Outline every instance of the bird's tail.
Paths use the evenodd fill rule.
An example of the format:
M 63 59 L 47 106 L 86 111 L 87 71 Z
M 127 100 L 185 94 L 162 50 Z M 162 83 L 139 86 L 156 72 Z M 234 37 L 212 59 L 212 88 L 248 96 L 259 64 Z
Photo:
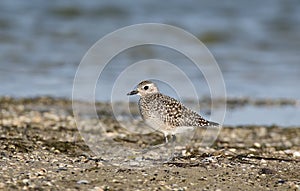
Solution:
M 207 126 L 216 127 L 220 126 L 221 125 L 215 122 L 209 121 L 209 125 Z

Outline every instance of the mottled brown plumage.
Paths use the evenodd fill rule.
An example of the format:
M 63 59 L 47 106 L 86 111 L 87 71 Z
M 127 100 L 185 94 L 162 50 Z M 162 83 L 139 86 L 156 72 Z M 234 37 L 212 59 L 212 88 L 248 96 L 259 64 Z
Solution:
M 167 135 L 174 135 L 177 129 L 181 127 L 197 127 L 212 126 L 216 126 L 219 124 L 206 120 L 197 113 L 186 107 L 180 102 L 175 99 L 168 96 L 160 93 L 155 83 L 148 81 L 143 81 L 138 84 L 137 89 L 127 94 L 129 95 L 133 95 L 137 94 L 140 95 L 139 106 L 140 112 L 142 117 L 148 125 L 149 125 L 153 128 L 163 132 L 165 136 L 167 142 Z

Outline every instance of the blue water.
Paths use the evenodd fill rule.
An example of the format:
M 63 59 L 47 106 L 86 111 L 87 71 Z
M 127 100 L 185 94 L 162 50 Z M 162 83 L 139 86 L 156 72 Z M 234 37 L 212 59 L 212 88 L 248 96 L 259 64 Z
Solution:
M 273 98 L 300 99 L 300 1 L 294 0 L 281 1 L 277 0 L 261 1 L 257 0 L 249 1 L 231 1 L 221 2 L 216 0 L 194 1 L 150 1 L 146 2 L 120 1 L 100 1 L 96 0 L 86 1 L 41 1 L 1 0 L 0 8 L 0 96 L 6 95 L 18 97 L 26 97 L 46 95 L 71 98 L 73 81 L 77 67 L 88 49 L 98 40 L 105 35 L 119 28 L 138 23 L 151 22 L 165 23 L 179 27 L 191 33 L 202 40 L 215 57 L 223 74 L 228 97 Z M 110 92 L 117 72 L 125 66 L 139 59 L 151 57 L 156 58 L 160 56 L 159 50 L 147 52 L 142 49 L 120 57 L 108 70 L 108 74 L 103 76 L 106 84 L 95 90 L 99 101 L 109 101 L 110 95 L 102 92 Z M 202 77 L 193 73 L 193 68 L 187 68 L 193 82 L 199 84 L 197 91 L 199 96 L 209 96 L 209 90 Z M 268 124 L 274 123 L 283 124 L 283 123 L 279 114 L 266 120 Z M 294 119 L 300 118 L 299 108 L 294 108 Z M 136 78 L 143 79 L 142 74 L 150 70 L 145 67 L 144 71 L 136 74 Z M 174 83 L 181 87 L 186 86 L 174 76 Z M 300 121 L 296 121 L 290 125 L 298 125 Z M 237 118 L 227 123 L 236 123 Z M 257 114 L 253 110 L 252 115 Z

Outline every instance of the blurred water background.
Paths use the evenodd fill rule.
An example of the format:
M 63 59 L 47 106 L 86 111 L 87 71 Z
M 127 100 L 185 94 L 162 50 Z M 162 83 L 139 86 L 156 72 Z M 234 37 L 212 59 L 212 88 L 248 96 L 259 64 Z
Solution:
M 119 28 L 134 24 L 147 22 L 164 23 L 179 27 L 191 33 L 204 42 L 216 59 L 223 73 L 228 97 L 248 97 L 252 99 L 287 99 L 300 100 L 300 1 L 296 0 L 236 1 L 221 2 L 216 0 L 188 1 L 175 0 L 171 1 L 120 1 L 96 0 L 82 1 L 78 0 L 70 1 L 63 0 L 45 1 L 32 0 L 28 1 L 14 0 L 1 0 L 0 5 L 0 96 L 29 97 L 47 95 L 57 97 L 71 98 L 73 81 L 76 70 L 82 58 L 88 49 L 98 40 L 105 35 Z M 286 126 L 295 126 L 300 124 L 300 115 L 299 106 L 285 106 L 266 108 L 251 106 L 227 112 L 225 124 L 276 124 Z M 106 82 L 105 89 L 97 89 L 97 95 L 110 89 L 116 76 L 111 74 L 120 73 L 120 68 L 131 64 L 133 60 L 156 58 L 160 56 L 159 49 L 142 47 L 133 51 L 125 53 L 107 69 L 108 75 L 103 77 Z M 209 90 L 198 76 L 193 74 L 192 66 L 190 72 L 191 80 L 199 84 L 198 95 L 209 98 Z M 109 93 L 97 97 L 98 101 L 109 101 Z M 185 85 L 174 77 L 174 81 L 180 86 Z M 136 74 L 138 78 L 143 79 L 142 72 Z M 146 72 L 150 69 L 145 67 Z

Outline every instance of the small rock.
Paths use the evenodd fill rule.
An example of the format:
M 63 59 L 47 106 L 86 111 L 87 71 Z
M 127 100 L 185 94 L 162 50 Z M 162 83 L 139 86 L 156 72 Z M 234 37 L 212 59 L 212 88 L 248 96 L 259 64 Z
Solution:
M 295 184 L 293 187 L 293 189 L 298 190 L 300 190 L 300 186 Z
M 88 184 L 90 182 L 86 180 L 80 180 L 76 182 L 78 183 L 76 184 Z
M 293 157 L 300 157 L 300 152 L 299 151 L 295 151 L 294 153 L 293 151 Z
M 44 117 L 57 122 L 59 121 L 59 116 L 57 116 L 57 115 L 52 113 L 46 112 L 45 114 L 44 112 Z
M 43 185 L 48 186 L 53 186 L 53 184 L 49 181 L 45 181 L 44 180 Z
M 37 176 L 42 176 L 46 174 L 47 172 L 47 170 L 43 168 L 42 168 L 37 172 Z
M 261 159 L 260 163 L 262 164 L 266 164 L 268 162 L 266 160 L 262 159 Z
M 56 170 L 59 171 L 67 171 L 69 169 L 66 167 L 60 167 Z
M 90 190 L 92 191 L 104 191 L 102 188 L 98 187 L 94 187 L 94 188 Z
M 256 148 L 261 148 L 261 144 L 256 142 L 252 145 Z
M 207 179 L 207 178 L 202 176 L 202 177 L 199 178 L 199 180 L 204 181 L 208 180 Z
M 285 147 L 291 147 L 293 145 L 292 142 L 288 141 L 285 141 L 284 144 Z
M 5 183 L 0 183 L 0 188 L 2 188 L 0 189 L 5 188 Z
M 22 182 L 26 185 L 30 184 L 29 183 L 29 179 L 23 179 Z
M 293 157 L 300 157 L 300 152 L 298 151 L 287 149 L 289 150 L 285 150 L 284 153 L 289 155 L 293 155 Z
M 114 183 L 118 183 L 120 182 L 116 179 L 113 179 L 112 182 Z M 141 179 L 136 180 L 139 181 Z

